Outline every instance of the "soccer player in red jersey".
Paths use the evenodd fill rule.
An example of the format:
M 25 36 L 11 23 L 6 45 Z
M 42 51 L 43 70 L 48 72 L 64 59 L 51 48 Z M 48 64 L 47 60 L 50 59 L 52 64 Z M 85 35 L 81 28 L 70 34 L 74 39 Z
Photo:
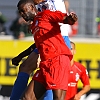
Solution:
M 17 67 L 18 65 L 18 64 L 23 57 L 28 56 L 28 58 L 20 65 L 18 74 L 13 87 L 12 90 L 11 97 L 10 95 L 10 100 L 20 100 L 18 99 L 22 96 L 21 95 L 27 86 L 28 81 L 29 77 L 29 76 L 33 71 L 34 70 L 36 69 L 37 65 L 37 60 L 39 53 L 34 43 L 33 45 L 32 45 L 28 48 L 29 49 L 24 51 L 26 52 L 23 52 L 16 57 L 12 59 L 12 64 L 16 65 Z M 68 5 L 68 1 L 66 0 L 62 1 L 62 0 L 57 1 L 59 0 L 33 0 L 34 3 L 39 5 L 36 5 L 38 10 L 39 8 L 41 12 L 42 11 L 44 10 L 42 9 L 46 10 L 44 9 L 48 9 L 52 11 L 58 10 L 64 13 L 66 13 L 66 9 L 68 8 L 65 8 L 66 2 Z M 70 31 L 69 25 L 70 26 L 72 25 L 64 24 L 60 23 L 61 33 L 67 46 L 70 48 L 71 48 L 70 43 L 70 41 L 68 35 L 68 31 Z M 33 52 L 34 47 L 35 49 Z M 59 7 L 60 4 L 60 9 Z M 17 90 L 17 94 L 16 92 Z
M 87 70 L 83 65 L 78 62 L 74 61 L 74 56 L 76 52 L 75 47 L 75 43 L 71 41 L 70 44 L 71 42 L 71 50 L 73 57 L 73 59 L 71 61 L 71 65 L 69 69 L 68 84 L 68 89 L 66 95 L 65 100 L 80 100 L 81 96 L 87 93 L 90 89 L 90 85 L 89 78 Z M 26 98 L 32 96 L 30 97 L 33 97 L 33 93 L 31 92 L 34 91 L 30 89 L 33 87 L 33 82 L 32 80 L 28 88 L 28 89 L 25 94 L 26 96 Z M 50 99 L 48 100 L 53 100 L 52 97 L 53 97 L 52 92 L 52 90 L 48 90 L 48 92 L 43 96 L 44 97 L 39 100 L 46 100 Z M 82 91 L 81 89 L 78 93 L 77 91 L 78 87 L 77 86 L 79 80 L 81 80 L 81 81 L 83 85 Z M 26 100 L 28 99 L 24 99 Z
M 71 64 L 69 76 L 68 81 L 68 90 L 67 91 L 65 100 L 80 100 L 81 96 L 86 93 L 90 90 L 90 85 L 89 78 L 87 70 L 83 65 L 78 62 L 74 61 L 74 55 L 76 52 L 75 47 L 75 43 L 73 42 L 71 42 L 71 51 L 73 55 L 73 59 L 71 60 Z M 81 81 L 83 85 L 82 91 L 81 89 L 78 93 L 77 90 L 78 87 L 77 86 L 79 80 L 81 80 Z
M 69 48 L 66 45 L 62 36 L 61 35 L 60 27 L 58 23 L 59 22 L 72 25 L 73 24 L 77 21 L 77 17 L 76 14 L 72 13 L 68 16 L 67 14 L 62 13 L 59 11 L 51 12 L 53 11 L 45 10 L 44 12 L 38 13 L 36 9 L 32 0 L 20 0 L 17 5 L 19 12 L 23 18 L 27 21 L 33 21 L 32 28 L 32 34 L 33 34 L 36 45 L 37 48 L 40 54 L 41 61 L 40 64 L 40 70 L 34 76 L 34 89 L 35 95 L 37 99 L 41 97 L 46 90 L 47 89 L 52 89 L 53 91 L 53 99 L 56 100 L 64 100 L 65 94 L 67 89 L 68 75 L 68 69 L 70 65 L 70 60 L 72 59 L 72 55 Z M 35 100 L 35 99 L 36 98 L 32 99 Z M 64 84 L 65 83 L 67 84 Z

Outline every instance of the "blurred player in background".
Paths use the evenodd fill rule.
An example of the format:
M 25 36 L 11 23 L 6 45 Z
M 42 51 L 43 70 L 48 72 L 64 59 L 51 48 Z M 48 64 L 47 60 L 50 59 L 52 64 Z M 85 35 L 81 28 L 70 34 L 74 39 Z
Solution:
M 73 59 L 71 60 L 71 64 L 69 76 L 68 85 L 68 89 L 65 100 L 80 100 L 81 96 L 87 93 L 90 89 L 90 85 L 89 78 L 87 70 L 83 65 L 78 62 L 74 61 L 74 56 L 76 52 L 75 47 L 75 43 L 73 42 L 71 42 L 71 51 L 73 55 Z M 78 82 L 80 79 L 83 85 L 83 87 L 81 91 L 77 92 L 78 86 L 77 88 Z
M 13 98 L 17 98 L 15 99 L 17 100 L 19 99 L 16 99 L 20 97 L 22 93 L 25 89 L 26 88 L 30 73 L 32 73 L 32 72 L 36 67 L 38 55 L 38 52 L 36 48 L 34 52 L 33 53 L 32 51 L 35 46 L 36 45 L 32 45 L 32 46 L 29 47 L 31 48 L 29 52 L 32 52 L 29 57 L 28 56 L 27 60 L 25 60 L 23 64 L 20 65 L 19 72 L 13 88 L 11 96 L 12 99 L 10 100 L 13 100 Z M 50 0 L 45 1 L 43 0 L 34 0 L 35 4 L 41 3 L 38 5 L 37 4 L 37 9 L 40 11 L 42 11 L 46 9 L 49 9 L 55 11 L 55 10 L 59 10 L 63 12 L 66 12 L 65 6 L 63 1 L 61 0 L 57 1 L 59 0 L 54 1 Z M 61 24 L 61 32 L 64 37 L 64 39 L 68 47 L 70 48 L 70 42 L 68 36 L 68 31 L 66 34 L 65 32 L 68 27 L 67 27 L 68 25 Z M 29 54 L 27 53 L 24 55 L 23 53 L 17 56 L 19 57 L 18 60 L 19 61 L 21 60 L 23 56 L 27 56 Z M 68 2 L 67 0 L 64 2 Z M 42 2 L 42 3 L 39 2 L 43 1 Z M 58 6 L 59 4 L 60 6 L 60 7 Z M 15 92 L 18 91 L 18 93 Z M 20 87 L 20 91 L 19 89 Z

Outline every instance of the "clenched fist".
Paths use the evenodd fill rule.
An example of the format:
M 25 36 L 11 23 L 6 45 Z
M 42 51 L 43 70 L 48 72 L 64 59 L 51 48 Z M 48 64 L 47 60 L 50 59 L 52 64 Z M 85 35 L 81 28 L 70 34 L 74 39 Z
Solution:
M 77 15 L 75 13 L 71 12 L 66 18 L 64 21 L 65 24 L 73 25 L 78 19 Z

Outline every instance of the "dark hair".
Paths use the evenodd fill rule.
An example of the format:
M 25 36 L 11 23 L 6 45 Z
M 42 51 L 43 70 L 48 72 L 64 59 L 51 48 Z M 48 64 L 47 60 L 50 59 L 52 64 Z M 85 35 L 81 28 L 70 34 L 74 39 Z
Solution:
M 19 9 L 20 5 L 28 3 L 30 3 L 34 4 L 33 0 L 19 0 L 18 4 L 17 5 L 17 6 Z
M 75 47 L 75 43 L 71 41 L 69 42 L 74 45 L 74 49 Z

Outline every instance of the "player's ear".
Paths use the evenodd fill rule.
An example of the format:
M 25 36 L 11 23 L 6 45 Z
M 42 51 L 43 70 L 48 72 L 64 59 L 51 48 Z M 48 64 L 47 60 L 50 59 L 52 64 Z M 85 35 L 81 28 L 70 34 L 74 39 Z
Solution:
M 33 4 L 32 6 L 31 4 L 31 9 L 36 12 L 37 12 L 36 6 Z

